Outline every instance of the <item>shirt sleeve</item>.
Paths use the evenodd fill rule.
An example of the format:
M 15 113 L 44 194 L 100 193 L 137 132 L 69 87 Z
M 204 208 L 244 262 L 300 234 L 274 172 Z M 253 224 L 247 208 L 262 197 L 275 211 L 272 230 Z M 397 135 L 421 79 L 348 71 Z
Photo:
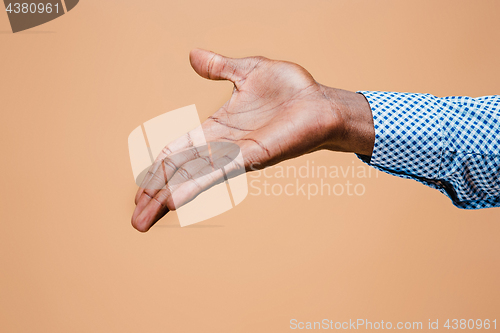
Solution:
M 467 209 L 475 209 L 493 207 L 500 207 L 500 96 L 496 95 L 476 98 L 455 96 L 441 98 L 428 94 L 358 91 L 365 96 L 371 106 L 375 130 L 375 138 L 374 149 L 371 157 L 357 155 L 360 159 L 377 169 L 402 178 L 413 179 L 439 191 L 448 196 L 456 207 Z

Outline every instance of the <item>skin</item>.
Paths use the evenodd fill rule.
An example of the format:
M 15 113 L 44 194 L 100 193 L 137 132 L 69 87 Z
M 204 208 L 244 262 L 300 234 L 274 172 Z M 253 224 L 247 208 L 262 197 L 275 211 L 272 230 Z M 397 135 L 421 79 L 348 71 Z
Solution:
M 190 61 L 193 68 L 200 76 L 213 80 L 228 80 L 234 83 L 233 95 L 225 104 L 201 125 L 207 142 L 216 141 L 233 142 L 240 147 L 244 162 L 231 164 L 231 170 L 244 168 L 248 171 L 264 168 L 292 158 L 323 149 L 334 151 L 351 152 L 371 156 L 373 149 L 375 134 L 371 109 L 363 95 L 343 90 L 327 87 L 316 82 L 309 72 L 297 64 L 258 57 L 235 59 L 222 56 L 208 51 L 196 49 L 190 52 Z M 132 224 L 138 231 L 146 232 L 164 215 L 196 197 L 200 193 L 224 179 L 223 173 L 206 171 L 213 161 L 197 163 L 194 159 L 200 159 L 199 154 L 187 152 L 179 155 L 175 153 L 192 147 L 191 132 L 165 147 L 156 160 L 138 191 L 135 198 L 136 208 L 132 217 Z M 172 177 L 185 179 L 181 185 L 169 186 L 167 179 L 171 182 Z M 202 169 L 210 176 L 200 178 L 192 177 Z

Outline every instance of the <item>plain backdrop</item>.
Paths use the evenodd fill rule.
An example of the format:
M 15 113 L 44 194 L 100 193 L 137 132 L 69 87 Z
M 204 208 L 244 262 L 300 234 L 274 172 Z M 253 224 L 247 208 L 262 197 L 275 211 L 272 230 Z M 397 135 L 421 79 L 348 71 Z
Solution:
M 179 1 L 84 0 L 65 16 L 25 32 L 12 35 L 6 13 L 0 12 L 0 180 L 0 332 L 290 332 L 290 319 L 304 321 L 366 319 L 373 321 L 423 321 L 425 329 L 429 319 L 480 319 L 500 320 L 499 209 L 465 211 L 455 208 L 445 196 L 418 183 L 382 174 L 368 179 L 350 179 L 354 183 L 362 183 L 366 190 L 363 196 L 279 196 L 251 195 L 235 209 L 194 226 L 180 228 L 175 212 L 170 214 L 144 235 L 130 226 L 135 187 L 128 154 L 127 137 L 134 128 L 159 114 L 195 103 L 203 121 L 230 97 L 232 84 L 201 79 L 190 67 L 187 54 L 196 46 L 234 57 L 257 55 L 296 62 L 308 69 L 319 83 L 346 89 L 421 92 L 439 96 L 458 95 L 478 96 L 500 94 L 500 1 L 371 0 Z M 364 165 L 351 154 L 320 152 L 285 162 L 284 166 L 322 165 L 343 167 Z M 295 180 L 274 178 L 267 181 L 283 185 Z

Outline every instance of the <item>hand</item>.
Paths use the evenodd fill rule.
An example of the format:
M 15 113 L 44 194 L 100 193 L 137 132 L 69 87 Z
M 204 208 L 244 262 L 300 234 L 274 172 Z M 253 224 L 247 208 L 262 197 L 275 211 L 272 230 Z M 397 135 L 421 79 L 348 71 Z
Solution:
M 351 152 L 371 156 L 374 140 L 373 120 L 369 106 L 363 95 L 327 87 L 320 84 L 303 68 L 297 64 L 258 57 L 235 59 L 224 57 L 211 52 L 196 49 L 191 52 L 190 57 L 191 65 L 200 76 L 213 80 L 228 80 L 234 83 L 234 89 L 231 98 L 215 113 L 201 125 L 207 142 L 219 141 L 232 142 L 240 147 L 244 165 L 233 164 L 233 169 L 244 168 L 248 171 L 264 168 L 285 160 L 322 149 Z M 174 154 L 192 146 L 189 133 L 164 148 L 139 189 L 135 198 L 136 206 L 132 219 L 133 226 L 138 230 L 144 232 L 168 212 L 193 199 L 200 193 L 223 179 L 222 172 L 201 182 L 188 182 L 182 186 L 160 188 L 172 177 L 181 177 L 180 166 L 197 157 L 190 153 Z M 150 185 L 159 180 L 164 184 Z M 175 154 L 176 162 L 168 158 Z M 178 199 L 172 200 L 174 192 Z M 165 165 L 169 167 L 166 175 Z

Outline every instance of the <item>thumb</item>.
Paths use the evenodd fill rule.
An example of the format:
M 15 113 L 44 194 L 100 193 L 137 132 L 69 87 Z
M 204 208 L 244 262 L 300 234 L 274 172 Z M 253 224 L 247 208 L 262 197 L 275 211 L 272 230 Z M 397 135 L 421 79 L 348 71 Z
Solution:
M 245 70 L 248 59 L 235 59 L 226 57 L 209 51 L 198 49 L 193 49 L 190 53 L 190 61 L 193 68 L 199 75 L 205 78 L 213 80 L 229 80 L 235 83 L 240 80 L 243 79 L 247 71 Z

